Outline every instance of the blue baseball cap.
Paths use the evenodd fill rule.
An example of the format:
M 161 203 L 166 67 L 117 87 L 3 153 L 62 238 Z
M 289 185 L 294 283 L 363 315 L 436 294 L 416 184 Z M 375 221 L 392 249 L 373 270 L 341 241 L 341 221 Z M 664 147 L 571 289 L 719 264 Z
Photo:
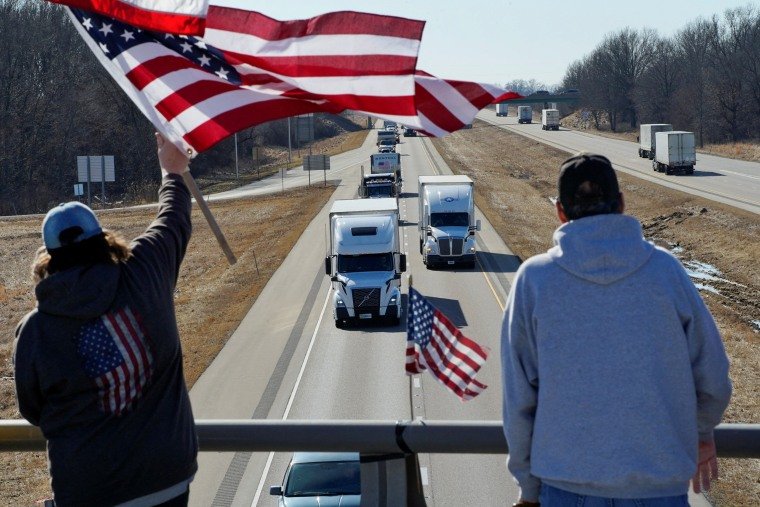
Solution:
M 42 233 L 45 246 L 48 250 L 60 248 L 69 245 L 91 238 L 103 232 L 97 217 L 89 207 L 79 202 L 68 202 L 59 205 L 49 211 L 44 218 L 42 226 Z

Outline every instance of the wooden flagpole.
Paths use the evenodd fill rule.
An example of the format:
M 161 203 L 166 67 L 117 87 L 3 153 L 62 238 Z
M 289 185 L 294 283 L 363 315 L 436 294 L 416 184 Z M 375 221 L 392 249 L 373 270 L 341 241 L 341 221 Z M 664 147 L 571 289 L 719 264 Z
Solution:
M 409 379 L 409 388 L 410 410 L 410 418 L 413 422 L 414 418 L 414 408 L 413 385 L 413 379 L 414 375 L 406 375 Z M 410 301 L 411 293 L 408 294 L 406 311 L 407 317 L 407 340 L 409 331 L 408 327 L 409 319 L 409 313 L 411 310 L 411 299 Z M 412 275 L 410 274 L 408 278 L 408 284 L 410 290 L 413 284 Z
M 202 195 L 194 179 L 189 171 L 182 172 L 182 177 L 186 185 L 195 199 L 215 236 L 227 259 L 230 265 L 236 264 L 237 260 L 228 243 L 224 234 L 216 221 Z

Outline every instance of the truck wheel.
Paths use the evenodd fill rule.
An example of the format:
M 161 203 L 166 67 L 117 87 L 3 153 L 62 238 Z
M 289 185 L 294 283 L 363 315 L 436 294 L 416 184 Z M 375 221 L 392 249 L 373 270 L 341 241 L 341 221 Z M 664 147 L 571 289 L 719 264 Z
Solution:
M 420 254 L 423 254 L 423 242 L 421 238 L 419 241 L 419 250 Z
M 345 327 L 345 323 L 343 320 L 339 319 L 338 319 L 336 320 L 335 321 L 335 327 L 338 329 L 344 329 Z
M 665 171 L 666 175 L 672 175 L 673 173 L 673 171 L 671 167 L 670 166 L 666 166 Z
M 694 174 L 694 166 L 689 166 L 686 172 L 686 173 L 690 175 Z
M 400 318 L 394 313 L 393 315 L 385 317 L 389 326 L 398 326 L 400 323 Z

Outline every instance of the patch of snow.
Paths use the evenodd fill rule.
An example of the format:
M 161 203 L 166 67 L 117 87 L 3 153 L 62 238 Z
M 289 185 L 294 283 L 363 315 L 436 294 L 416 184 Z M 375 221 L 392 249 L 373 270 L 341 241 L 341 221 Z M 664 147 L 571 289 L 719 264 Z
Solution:
M 721 295 L 719 291 L 713 287 L 709 285 L 698 283 L 694 283 L 695 287 L 699 290 L 703 290 L 709 292 L 711 292 L 717 295 Z
M 684 252 L 684 248 L 680 246 L 676 246 L 672 248 L 671 247 L 671 252 L 675 255 L 677 255 L 683 252 Z
M 722 277 L 722 272 L 713 265 L 694 260 L 683 262 L 684 267 L 689 275 L 692 279 L 710 281 L 715 281 L 738 286 L 745 287 L 744 285 L 728 280 Z
M 751 321 L 750 321 L 752 326 L 753 326 L 755 332 L 760 332 L 760 320 L 753 320 Z

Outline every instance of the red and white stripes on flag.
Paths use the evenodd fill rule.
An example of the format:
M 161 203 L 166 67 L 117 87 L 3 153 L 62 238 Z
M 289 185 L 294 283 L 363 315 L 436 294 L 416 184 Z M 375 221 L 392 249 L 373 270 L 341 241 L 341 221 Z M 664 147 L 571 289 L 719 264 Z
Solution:
M 416 117 L 414 75 L 424 22 L 395 17 L 347 11 L 330 13 L 303 20 L 281 22 L 256 12 L 211 6 L 204 41 L 223 52 L 226 59 L 242 77 L 244 84 L 266 83 L 282 85 L 284 96 L 309 100 L 325 100 L 342 110 L 348 109 L 405 123 Z
M 415 76 L 415 98 L 417 110 L 417 128 L 434 137 L 441 137 L 458 130 L 471 123 L 478 112 L 489 104 L 523 97 L 519 94 L 493 85 L 462 81 L 440 79 L 425 72 L 419 70 Z
M 203 33 L 209 0 L 48 0 L 52 2 L 98 13 L 127 23 L 138 28 L 175 34 L 199 35 Z
M 430 304 L 428 300 L 410 286 L 407 328 L 406 371 L 408 375 L 416 374 L 428 370 L 438 381 L 464 401 L 472 399 L 488 387 L 474 379 L 488 355 L 488 350 L 462 334 L 457 328 L 445 315 Z
M 82 326 L 76 336 L 77 353 L 80 358 L 83 370 L 97 385 L 101 408 L 105 413 L 119 416 L 129 409 L 135 401 L 139 399 L 153 374 L 153 357 L 147 344 L 147 338 L 139 317 L 128 306 L 108 313 Z
M 112 76 L 160 132 L 192 156 L 236 132 L 267 121 L 317 111 L 336 113 L 348 108 L 373 115 L 410 121 L 416 119 L 414 72 L 424 22 L 355 12 L 330 13 L 303 21 L 280 22 L 257 13 L 213 6 L 208 11 L 206 37 L 180 36 L 141 31 L 112 19 L 76 9 L 71 10 L 72 20 L 85 41 Z

